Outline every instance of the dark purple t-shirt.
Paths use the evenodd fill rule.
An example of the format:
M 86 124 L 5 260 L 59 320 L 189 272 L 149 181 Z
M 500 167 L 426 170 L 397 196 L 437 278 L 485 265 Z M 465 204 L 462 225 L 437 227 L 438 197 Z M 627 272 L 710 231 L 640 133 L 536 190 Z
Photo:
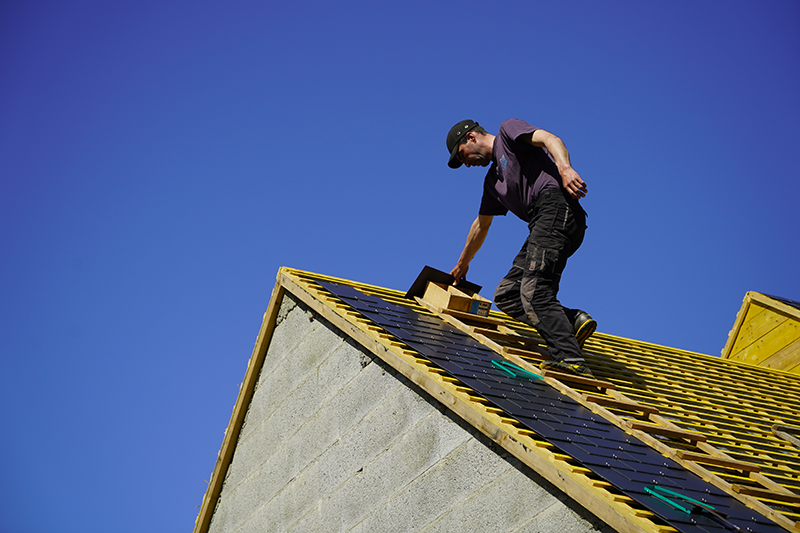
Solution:
M 493 146 L 492 164 L 485 178 L 483 194 L 479 211 L 480 215 L 498 216 L 505 215 L 510 211 L 526 222 L 530 222 L 529 212 L 540 192 L 549 188 L 561 188 L 561 180 L 557 167 L 548 151 L 544 148 L 536 147 L 517 139 L 520 135 L 533 133 L 537 128 L 519 119 L 508 119 L 501 124 Z

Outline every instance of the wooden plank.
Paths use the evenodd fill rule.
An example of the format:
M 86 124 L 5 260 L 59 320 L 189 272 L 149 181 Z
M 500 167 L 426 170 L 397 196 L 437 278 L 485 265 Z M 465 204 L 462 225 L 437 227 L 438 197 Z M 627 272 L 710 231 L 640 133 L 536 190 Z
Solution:
M 695 432 L 686 431 L 678 429 L 669 428 L 652 424 L 634 421 L 627 421 L 626 424 L 632 429 L 642 431 L 651 434 L 666 436 L 672 438 L 686 439 L 695 442 L 704 442 L 707 440 L 706 436 Z
M 756 341 L 769 331 L 778 325 L 778 323 L 786 318 L 769 311 L 757 302 L 751 302 L 748 308 L 739 330 L 731 351 L 731 357 L 736 358 L 741 351 Z
M 774 299 L 766 295 L 756 292 L 751 292 L 752 296 L 751 300 L 775 311 L 794 318 L 800 321 L 800 310 L 795 307 Z
M 495 340 L 524 343 L 527 347 L 529 345 L 538 346 L 539 340 L 532 337 L 524 337 L 519 335 L 503 333 L 498 331 L 484 328 L 475 328 L 474 333 L 478 335 L 482 335 Z
M 594 386 L 600 389 L 613 389 L 616 387 L 613 383 L 601 380 L 576 375 L 569 373 L 558 372 L 551 370 L 540 370 L 541 375 L 553 379 L 563 382 L 576 383 L 592 386 Z
M 768 333 L 744 348 L 735 355 L 735 359 L 741 361 L 752 364 L 758 364 L 772 354 L 789 345 L 800 337 L 800 323 L 794 320 L 784 320 L 783 322 Z
M 758 472 L 762 469 L 759 466 L 755 465 L 708 455 L 688 452 L 679 449 L 676 454 L 682 459 L 699 463 L 715 465 L 734 469 L 742 471 L 753 472 Z
M 450 315 L 463 321 L 470 321 L 494 325 L 501 325 L 505 323 L 503 320 L 495 318 L 468 313 L 451 309 L 441 309 L 439 313 Z
M 800 503 L 800 495 L 792 493 L 785 493 L 756 488 L 737 484 L 732 484 L 733 491 L 739 494 L 778 501 L 793 503 Z
M 800 428 L 794 428 L 789 426 L 777 425 L 773 425 L 771 429 L 774 435 L 779 438 L 785 440 L 793 445 L 798 448 L 800 448 L 800 438 L 796 437 L 800 435 Z
M 789 371 L 798 364 L 800 364 L 800 337 L 793 342 L 763 360 L 760 365 L 766 368 Z
M 515 356 L 526 357 L 540 361 L 547 360 L 551 359 L 549 355 L 544 350 L 540 349 L 537 351 L 532 351 L 519 348 L 509 347 L 503 347 L 502 352 L 505 355 L 511 355 Z
M 586 401 L 598 404 L 624 409 L 641 412 L 645 414 L 658 414 L 659 410 L 656 408 L 651 406 L 647 406 L 631 401 L 625 401 L 612 398 L 584 393 L 582 396 Z

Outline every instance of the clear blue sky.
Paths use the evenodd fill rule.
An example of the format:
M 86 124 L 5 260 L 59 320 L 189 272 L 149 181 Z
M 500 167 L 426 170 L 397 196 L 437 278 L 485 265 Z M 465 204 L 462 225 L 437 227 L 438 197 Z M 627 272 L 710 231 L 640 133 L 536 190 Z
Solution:
M 280 265 L 406 290 L 426 263 L 446 271 L 454 265 L 478 206 L 484 169 L 448 170 L 445 136 L 453 122 L 472 117 L 494 133 L 503 119 L 517 117 L 562 136 L 588 189 L 589 228 L 584 246 L 566 267 L 561 302 L 592 312 L 605 332 L 718 356 L 746 291 L 754 290 L 799 300 L 800 3 L 795 0 L 627 2 L 399 2 L 7 1 L 0 3 L 0 389 L 2 396 L 0 533 L 191 531 Z M 526 236 L 525 224 L 511 216 L 497 219 L 469 274 L 488 298 Z

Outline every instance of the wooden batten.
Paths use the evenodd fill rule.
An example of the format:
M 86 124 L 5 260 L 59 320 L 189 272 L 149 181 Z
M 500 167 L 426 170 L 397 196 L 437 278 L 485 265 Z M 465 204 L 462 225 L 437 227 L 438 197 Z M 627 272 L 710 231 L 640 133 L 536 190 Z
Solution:
M 665 436 L 670 438 L 679 439 L 685 439 L 694 442 L 704 442 L 707 440 L 706 436 L 699 433 L 677 429 L 669 428 L 661 426 L 639 422 L 627 421 L 626 425 L 632 429 L 641 431 L 649 434 Z
M 759 466 L 752 464 L 708 455 L 689 452 L 682 450 L 677 450 L 676 452 L 678 457 L 686 461 L 692 461 L 697 463 L 714 465 L 733 469 L 746 472 L 760 472 L 761 468 Z
M 637 402 L 620 400 L 608 397 L 587 394 L 585 392 L 582 396 L 584 400 L 601 405 L 632 411 L 640 412 L 644 414 L 658 414 L 659 412 L 658 408 L 643 405 Z
M 734 491 L 739 494 L 747 495 L 776 501 L 792 503 L 800 503 L 800 495 L 789 493 L 772 491 L 736 484 L 735 483 L 732 487 Z

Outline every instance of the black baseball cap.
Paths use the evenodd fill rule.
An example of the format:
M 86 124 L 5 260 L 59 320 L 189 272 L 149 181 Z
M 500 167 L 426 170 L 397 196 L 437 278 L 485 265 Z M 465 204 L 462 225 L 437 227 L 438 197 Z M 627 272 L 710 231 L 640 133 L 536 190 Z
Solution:
M 447 148 L 450 153 L 448 164 L 450 168 L 458 168 L 463 164 L 457 159 L 458 147 L 465 134 L 478 126 L 478 123 L 472 120 L 463 120 L 452 127 L 447 136 Z

